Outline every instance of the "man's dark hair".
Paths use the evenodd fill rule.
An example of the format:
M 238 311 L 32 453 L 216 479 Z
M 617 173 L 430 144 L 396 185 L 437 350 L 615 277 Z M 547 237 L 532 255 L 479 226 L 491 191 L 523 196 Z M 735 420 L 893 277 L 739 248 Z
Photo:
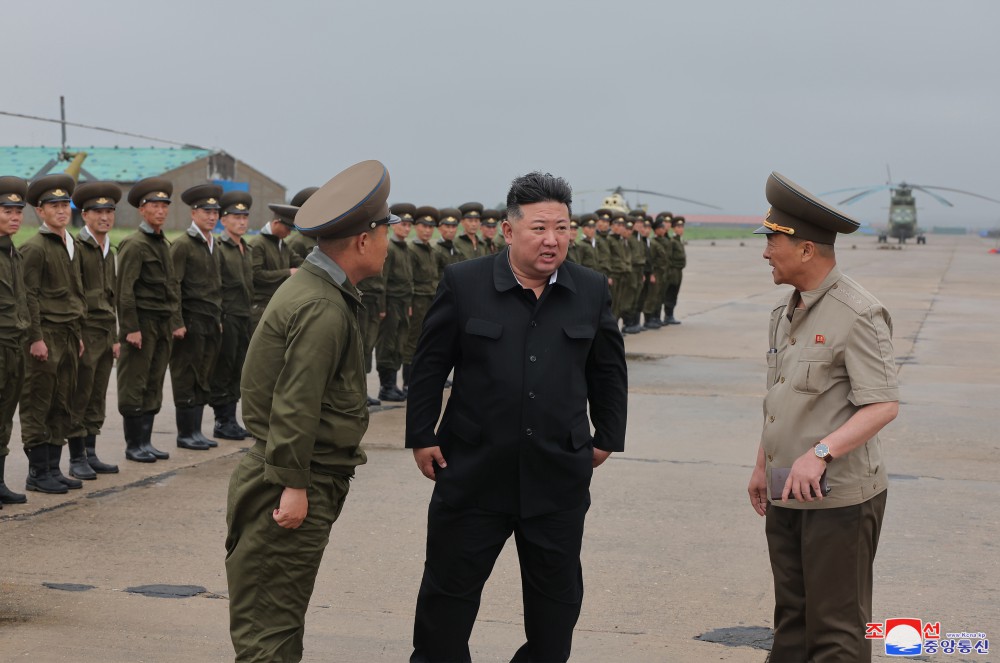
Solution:
M 507 196 L 507 217 L 512 220 L 516 220 L 522 217 L 521 205 L 550 201 L 565 204 L 571 214 L 572 189 L 568 182 L 562 178 L 556 177 L 549 173 L 543 173 L 536 171 L 514 179 Z

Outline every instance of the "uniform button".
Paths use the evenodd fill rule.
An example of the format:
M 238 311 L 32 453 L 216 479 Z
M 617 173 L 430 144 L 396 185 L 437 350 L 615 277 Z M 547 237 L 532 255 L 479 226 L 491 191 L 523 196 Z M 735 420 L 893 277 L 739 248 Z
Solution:
M 527 428 L 529 429 L 526 429 L 526 435 L 530 437 L 533 433 L 533 431 L 531 428 Z
M 795 345 L 796 344 L 796 340 L 794 337 L 790 339 L 790 343 L 791 345 Z
M 537 327 L 537 322 L 533 320 L 530 323 L 530 327 Z
M 530 356 L 529 357 L 529 361 L 532 362 L 536 362 L 536 356 L 532 355 Z
M 529 400 L 530 399 L 534 399 L 535 397 L 535 393 L 532 391 L 528 393 Z
M 769 417 L 769 422 L 773 422 L 775 418 L 773 417 L 775 416 L 771 415 Z
M 838 288 L 838 284 L 834 283 L 832 287 L 833 289 L 837 289 Z
M 784 376 L 781 376 L 780 378 L 780 382 L 783 383 L 785 382 L 785 380 Z
M 773 456 L 769 454 L 768 457 L 768 461 L 772 461 L 773 463 Z

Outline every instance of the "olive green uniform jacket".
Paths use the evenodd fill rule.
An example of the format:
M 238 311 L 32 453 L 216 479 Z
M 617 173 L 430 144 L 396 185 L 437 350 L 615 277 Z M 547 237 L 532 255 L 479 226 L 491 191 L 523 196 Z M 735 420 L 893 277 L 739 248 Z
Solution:
M 439 239 L 434 246 L 435 255 L 437 263 L 439 279 L 443 273 L 445 268 L 450 265 L 462 261 L 462 257 L 455 246 L 453 241 L 449 240 Z
M 240 238 L 238 245 L 227 233 L 217 237 L 216 250 L 219 256 L 222 291 L 222 312 L 224 317 L 233 316 L 250 317 L 254 292 L 253 276 L 252 251 L 246 241 Z M 242 245 L 243 251 L 239 250 Z
M 668 283 L 672 285 L 676 285 L 680 283 L 682 278 L 682 271 L 686 266 L 686 251 L 682 239 L 675 235 L 671 237 L 672 250 L 670 258 L 670 269 L 668 275 Z
M 208 242 L 198 229 L 192 226 L 182 235 L 175 240 L 170 250 L 174 268 L 174 275 L 180 291 L 182 315 L 186 324 L 190 327 L 192 316 L 205 319 L 210 319 L 217 325 L 221 323 L 222 309 L 222 285 L 218 246 L 213 237 L 213 245 L 210 251 Z
M 477 234 L 476 238 L 477 242 L 474 248 L 471 238 L 466 234 L 460 234 L 453 242 L 456 250 L 461 256 L 460 260 L 467 260 L 472 259 L 486 255 L 484 246 L 481 239 Z
M 599 272 L 604 272 L 601 268 L 599 251 L 596 245 L 600 243 L 598 239 L 588 240 L 585 236 L 576 241 L 576 250 L 579 264 Z
M 318 243 L 317 239 L 303 235 L 299 232 L 295 232 L 287 238 L 286 244 L 303 262 L 310 252 L 316 247 Z
M 248 244 L 251 248 L 254 292 L 253 314 L 254 324 L 259 319 L 271 298 L 279 286 L 291 275 L 290 268 L 298 268 L 302 263 L 302 259 L 282 240 L 270 233 L 268 225 L 257 235 L 248 240 Z
M 29 324 L 29 317 L 24 286 L 22 256 L 14 246 L 10 236 L 1 236 L 0 241 L 0 458 L 9 454 L 8 446 L 12 431 L 12 422 L 24 381 L 24 342 Z
M 173 264 L 170 258 L 170 244 L 161 233 L 154 233 L 149 226 L 142 222 L 138 231 L 128 236 L 120 243 L 117 256 L 118 284 L 118 323 L 122 340 L 128 334 L 140 330 L 139 314 L 160 318 L 169 318 L 170 330 L 183 328 L 179 292 L 173 271 Z

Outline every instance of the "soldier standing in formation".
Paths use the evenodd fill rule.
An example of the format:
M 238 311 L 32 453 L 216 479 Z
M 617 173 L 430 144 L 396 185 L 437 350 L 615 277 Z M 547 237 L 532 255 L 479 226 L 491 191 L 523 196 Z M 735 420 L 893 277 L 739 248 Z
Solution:
M 580 261 L 576 241 L 579 231 L 579 219 L 577 215 L 572 215 L 569 228 L 569 233 L 566 260 L 573 263 L 579 264 Z
M 485 252 L 482 242 L 478 235 L 483 205 L 477 202 L 468 202 L 460 206 L 461 222 L 464 232 L 455 241 L 455 248 L 461 255 L 463 261 L 483 256 Z
M 216 246 L 221 273 L 222 317 L 222 332 L 220 348 L 210 383 L 210 403 L 215 414 L 214 436 L 222 439 L 241 440 L 249 435 L 236 419 L 236 407 L 240 397 L 240 378 L 251 334 L 250 320 L 253 297 L 253 269 L 250 248 L 243 238 L 248 228 L 249 215 L 253 200 L 249 192 L 231 191 L 223 194 L 220 200 L 221 221 L 225 231 L 219 238 Z
M 365 374 L 370 374 L 373 368 L 373 355 L 378 335 L 379 328 L 386 315 L 385 276 L 381 273 L 365 278 L 356 285 L 361 294 L 363 307 L 359 311 L 358 316 L 362 339 Z M 376 406 L 381 405 L 381 401 L 368 395 L 367 401 L 369 406 Z
M 660 318 L 671 251 L 670 239 L 665 237 L 667 225 L 662 216 L 658 216 L 653 223 L 653 235 L 650 239 L 650 264 L 651 270 L 649 290 L 645 299 L 644 312 L 645 321 L 644 328 L 651 329 L 661 328 L 664 324 Z
M 281 204 L 269 204 L 269 208 L 274 212 L 274 218 L 265 225 L 258 234 L 248 241 L 251 251 L 253 271 L 253 283 L 254 299 L 251 318 L 251 334 L 255 328 L 268 303 L 276 290 L 285 280 L 295 273 L 303 261 L 284 241 L 291 233 L 294 227 L 294 219 L 299 207 Z
M 596 225 L 595 237 L 597 241 L 595 247 L 598 252 L 598 259 L 600 267 L 599 271 L 608 276 L 609 285 L 613 291 L 614 284 L 611 279 L 611 249 L 608 241 L 610 232 L 610 226 L 611 214 L 608 209 L 599 210 L 595 213 Z
M 376 343 L 376 365 L 380 383 L 378 399 L 391 402 L 405 401 L 406 393 L 397 385 L 397 377 L 403 362 L 403 352 L 408 336 L 409 318 L 412 312 L 413 286 L 413 268 L 410 249 L 406 239 L 410 232 L 416 207 L 409 203 L 397 203 L 391 207 L 392 213 L 400 217 L 400 222 L 394 226 L 383 271 L 386 281 L 386 316 L 380 323 Z
M 185 330 L 181 314 L 180 300 L 168 243 L 162 231 L 171 204 L 172 182 L 162 178 L 146 178 L 136 183 L 128 193 L 128 202 L 138 209 L 142 220 L 137 231 L 125 238 L 119 246 L 117 287 L 119 332 L 122 351 L 117 364 L 118 409 L 122 415 L 127 459 L 147 463 L 169 458 L 169 454 L 154 447 L 151 442 L 153 422 L 162 405 L 162 389 L 174 339 L 184 338 Z
M 638 239 L 638 227 L 642 225 L 643 217 L 640 211 L 630 217 L 626 222 L 625 238 L 631 267 L 628 276 L 628 295 L 624 298 L 623 307 L 623 333 L 641 333 L 641 327 L 639 323 L 639 307 L 644 277 L 645 263 L 645 248 Z
M 502 248 L 498 242 L 498 226 L 500 222 L 501 214 L 497 210 L 487 209 L 482 212 L 481 223 L 482 240 L 484 255 L 491 255 L 499 252 Z M 499 235 L 502 239 L 502 234 Z
M 402 381 L 404 394 L 408 390 L 412 358 L 416 349 L 425 316 L 434 298 L 440 277 L 434 248 L 431 242 L 439 214 L 436 208 L 429 206 L 423 206 L 416 209 L 414 220 L 417 238 L 410 242 L 410 255 L 412 263 L 413 297 L 407 337 L 403 353 Z
M 204 408 L 211 392 L 210 380 L 221 340 L 222 288 L 219 260 L 212 231 L 218 221 L 222 188 L 212 183 L 191 187 L 182 193 L 181 198 L 191 209 L 192 222 L 186 233 L 177 238 L 170 251 L 180 295 L 185 335 L 174 343 L 170 360 L 170 370 L 176 418 L 178 447 L 193 450 L 206 450 L 218 444 L 203 435 L 201 429 Z
M 294 232 L 288 237 L 287 242 L 288 246 L 303 262 L 307 256 L 317 244 L 316 238 L 306 236 L 299 232 Z M 292 197 L 289 205 L 296 208 L 300 208 L 319 187 L 308 187 L 301 190 Z
M 24 504 L 27 500 L 24 494 L 14 492 L 6 486 L 4 478 L 6 459 L 8 455 L 14 414 L 17 407 L 24 380 L 24 347 L 30 322 L 23 278 L 23 256 L 14 246 L 12 238 L 19 230 L 23 220 L 27 183 L 19 177 L 5 176 L 0 178 L 0 510 L 3 504 Z
M 438 275 L 443 274 L 444 269 L 449 265 L 459 262 L 463 259 L 454 242 L 458 226 L 458 222 L 461 212 L 456 208 L 442 208 L 439 213 L 439 223 L 438 227 L 441 237 L 435 246 L 438 270 Z
M 607 240 L 610 251 L 609 275 L 612 283 L 612 312 L 617 320 L 622 318 L 624 309 L 624 303 L 629 297 L 629 284 L 631 276 L 631 263 L 630 252 L 625 235 L 625 213 L 608 210 L 611 216 L 610 225 L 611 230 L 608 236 Z
M 72 236 L 67 232 L 72 216 L 70 202 L 75 183 L 70 175 L 58 174 L 35 179 L 27 188 L 27 198 L 41 221 L 40 231 L 22 246 L 26 297 L 30 319 L 25 378 L 19 405 L 22 439 L 30 463 L 26 489 L 48 493 L 62 493 L 82 487 L 82 482 L 63 475 L 59 466 L 62 449 L 72 428 L 72 402 L 75 390 L 79 357 L 83 353 L 82 323 L 86 310 L 79 268 L 79 259 Z
M 634 318 L 637 325 L 639 323 L 640 315 L 645 313 L 647 301 L 651 292 L 655 289 L 655 277 L 652 258 L 652 244 L 650 236 L 652 232 L 652 223 L 651 218 L 644 214 L 642 218 L 636 221 L 636 228 L 638 232 L 638 239 L 642 252 L 643 259 L 642 282 L 639 295 L 636 301 L 634 309 Z M 656 329 L 656 325 L 648 324 L 651 318 L 647 317 L 641 329 Z
M 675 318 L 674 313 L 682 280 L 682 272 L 686 265 L 686 255 L 683 240 L 685 221 L 684 217 L 676 217 L 670 221 L 674 234 L 671 240 L 673 247 L 670 263 L 671 269 L 668 282 L 664 296 L 664 304 L 666 317 L 665 324 L 682 324 Z
M 100 434 L 106 415 L 106 395 L 113 364 L 120 354 L 115 307 L 116 272 L 115 259 L 108 234 L 114 226 L 116 206 L 123 195 L 119 186 L 112 182 L 89 182 L 76 187 L 72 200 L 81 213 L 84 225 L 74 242 L 79 257 L 86 312 L 82 328 L 84 351 L 79 360 L 78 376 L 73 403 L 73 424 L 68 443 L 70 450 L 70 474 L 77 479 L 91 480 L 102 474 L 118 473 L 118 466 L 101 462 L 96 454 L 96 437 Z
M 596 225 L 596 216 L 592 213 L 587 213 L 580 216 L 580 225 L 583 236 L 576 241 L 579 264 L 599 272 L 604 272 L 601 268 L 599 252 L 597 246 L 598 241 L 595 237 Z

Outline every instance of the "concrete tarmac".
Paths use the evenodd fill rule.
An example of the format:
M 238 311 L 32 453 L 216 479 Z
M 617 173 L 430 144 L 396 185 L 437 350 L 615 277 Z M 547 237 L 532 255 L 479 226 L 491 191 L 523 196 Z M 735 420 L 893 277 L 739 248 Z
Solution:
M 629 359 L 630 396 L 627 447 L 595 472 L 583 554 L 586 595 L 574 642 L 573 661 L 765 661 L 769 644 L 773 595 L 762 522 L 749 505 L 746 488 L 758 444 L 765 382 L 768 313 L 788 287 L 773 286 L 759 236 L 744 241 L 691 242 L 677 314 L 684 324 L 625 338 Z M 941 623 L 942 631 L 979 631 L 1000 639 L 998 530 L 1000 494 L 1000 255 L 987 254 L 994 240 L 931 235 L 928 245 L 880 251 L 872 237 L 841 237 L 837 251 L 841 268 L 878 296 L 891 312 L 902 393 L 901 416 L 882 433 L 890 472 L 889 500 L 875 570 L 874 618 L 911 617 Z M 3 507 L 0 518 L 0 661 L 194 662 L 231 660 L 224 564 L 225 498 L 228 479 L 246 444 L 223 441 L 207 453 L 176 449 L 170 392 L 155 424 L 154 445 L 171 452 L 171 459 L 147 465 L 127 462 L 111 382 L 108 423 L 97 447 L 102 458 L 122 468 L 61 497 L 30 492 L 28 505 Z M 397 406 L 374 411 L 366 441 L 370 462 L 359 469 L 342 516 L 335 525 L 307 618 L 305 661 L 402 661 L 409 656 L 414 604 L 423 562 L 426 508 L 432 488 L 402 446 L 405 408 Z M 519 575 L 512 543 L 504 550 L 486 590 L 471 644 L 475 661 L 507 661 L 523 640 Z M 26 468 L 16 420 L 6 478 L 13 489 L 22 489 Z M 143 585 L 168 585 L 161 592 L 183 594 L 184 585 L 206 590 L 186 598 L 126 592 Z M 973 653 L 945 655 L 947 660 L 984 661 L 998 657 Z M 877 640 L 875 660 L 889 660 Z

